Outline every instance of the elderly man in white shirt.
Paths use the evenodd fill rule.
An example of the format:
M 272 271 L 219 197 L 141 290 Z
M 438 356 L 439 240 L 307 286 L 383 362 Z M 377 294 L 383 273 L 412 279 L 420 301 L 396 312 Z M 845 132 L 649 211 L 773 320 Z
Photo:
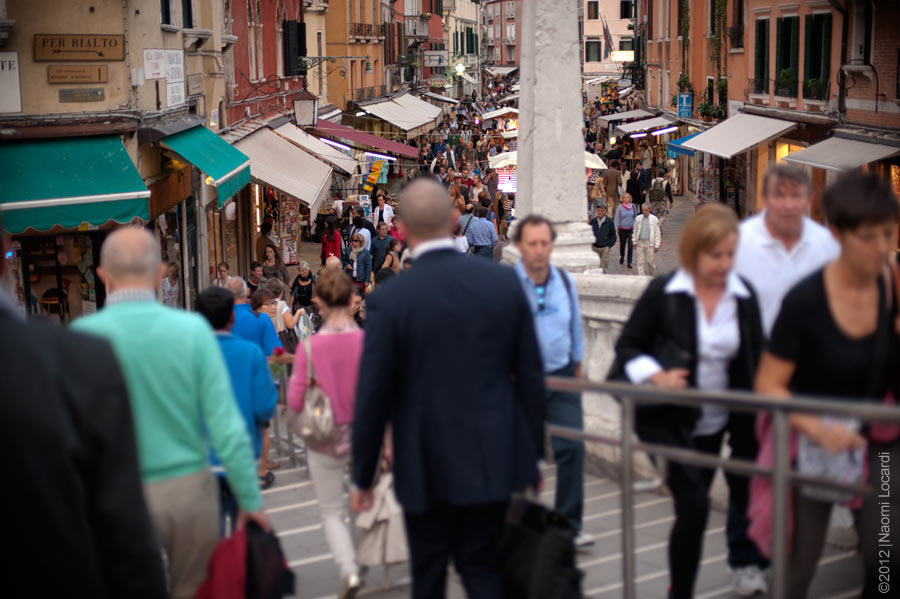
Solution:
M 635 244 L 635 257 L 637 264 L 638 274 L 654 276 L 657 274 L 655 263 L 655 255 L 661 244 L 661 232 L 658 218 L 651 213 L 649 203 L 643 203 L 642 208 L 642 213 L 636 217 L 633 230 L 633 237 Z
M 765 335 L 770 334 L 781 307 L 782 300 L 789 290 L 802 279 L 823 267 L 840 254 L 840 247 L 828 230 L 808 217 L 811 201 L 811 181 L 806 172 L 796 167 L 780 164 L 769 168 L 764 177 L 762 195 L 765 211 L 741 223 L 735 268 L 736 272 L 751 282 L 758 294 Z

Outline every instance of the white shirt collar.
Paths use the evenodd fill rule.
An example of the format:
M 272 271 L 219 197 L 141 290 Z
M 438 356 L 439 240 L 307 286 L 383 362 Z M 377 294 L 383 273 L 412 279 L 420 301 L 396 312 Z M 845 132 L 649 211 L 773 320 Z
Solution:
M 446 249 L 457 249 L 452 238 L 439 238 L 421 242 L 412 252 L 413 259 L 417 259 L 425 254 L 434 251 Z
M 680 293 L 686 293 L 692 297 L 696 297 L 695 283 L 692 274 L 680 267 L 675 274 L 665 287 L 665 293 L 669 294 Z M 739 298 L 747 298 L 751 295 L 749 290 L 733 269 L 729 274 L 726 280 L 726 294 Z
M 758 233 L 767 245 L 777 245 L 784 246 L 784 242 L 774 237 L 771 233 L 766 222 L 765 217 L 766 211 L 764 210 L 759 214 Z M 807 221 L 811 220 L 807 217 L 803 217 L 803 229 L 800 238 L 794 247 L 809 243 L 813 233 L 813 229 Z

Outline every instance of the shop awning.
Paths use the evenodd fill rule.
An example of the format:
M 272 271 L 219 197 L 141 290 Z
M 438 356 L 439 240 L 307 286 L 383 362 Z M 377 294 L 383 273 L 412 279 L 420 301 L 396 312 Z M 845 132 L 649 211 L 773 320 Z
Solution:
M 812 166 L 817 168 L 840 171 L 854 169 L 866 164 L 900 154 L 900 147 L 886 145 L 836 137 L 833 137 L 785 157 L 785 161 Z
M 659 128 L 671 126 L 673 121 L 665 117 L 656 117 L 645 119 L 619 125 L 615 128 L 617 132 L 625 135 L 633 133 L 641 132 Z
M 263 128 L 236 143 L 235 147 L 250 157 L 250 169 L 253 179 L 276 189 L 301 201 L 309 206 L 311 214 L 317 213 L 319 203 L 329 189 L 332 168 L 294 145 L 268 128 Z
M 408 94 L 404 94 L 386 101 L 363 105 L 360 109 L 404 131 L 411 131 L 425 125 L 433 124 L 441 113 L 441 109 Z
M 609 76 L 603 76 L 599 77 L 595 77 L 584 82 L 585 85 L 593 85 L 598 83 L 602 83 L 608 81 L 615 81 L 617 77 Z
M 207 175 L 206 182 L 216 188 L 219 208 L 223 206 L 231 197 L 250 182 L 250 159 L 203 125 L 161 139 L 162 145 L 176 153 Z
M 319 159 L 329 164 L 346 175 L 351 176 L 358 172 L 359 164 L 357 160 L 300 129 L 293 124 L 287 123 L 275 129 L 276 133 L 289 140 Z
M 372 134 L 354 129 L 343 125 L 319 119 L 317 123 L 316 130 L 325 136 L 343 139 L 349 142 L 363 145 L 392 154 L 414 159 L 418 158 L 418 151 L 414 147 L 382 138 Z
M 797 123 L 783 120 L 742 113 L 729 118 L 717 125 L 699 134 L 683 144 L 683 148 L 707 153 L 724 158 L 729 159 L 737 154 L 778 137 L 796 127 Z
M 431 92 L 424 92 L 422 95 L 431 99 L 438 101 L 456 105 L 459 104 L 459 100 Z
M 473 85 L 478 85 L 478 81 L 466 73 L 462 73 L 458 75 L 460 76 L 459 77 Z
M 503 131 L 501 134 L 504 139 L 507 139 L 518 138 L 518 129 L 514 129 L 514 130 Z
M 135 218 L 149 220 L 148 191 L 118 136 L 101 136 L 27 141 L 0 144 L 0 207 L 5 227 L 12 234 L 22 233 L 30 228 L 39 231 L 47 231 L 56 227 L 71 229 L 82 225 L 99 226 L 111 221 L 124 224 Z
M 681 146 L 686 141 L 691 139 L 700 134 L 700 132 L 672 140 L 667 142 L 667 152 L 669 156 L 674 158 L 677 154 L 680 154 L 688 156 L 694 156 L 694 151 Z
M 636 110 L 626 111 L 624 112 L 605 115 L 600 117 L 600 120 L 608 122 L 632 119 L 641 118 L 652 117 L 653 114 L 643 110 L 638 109 Z
M 486 67 L 485 70 L 492 74 L 501 76 L 505 76 L 519 69 L 519 66 L 494 66 L 490 67 Z
M 516 93 L 502 99 L 501 102 L 505 102 L 518 101 L 520 97 L 520 93 Z
M 486 112 L 482 115 L 482 120 L 490 120 L 490 119 L 503 117 L 505 116 L 509 118 L 517 118 L 519 113 L 517 109 L 508 107 L 492 111 Z

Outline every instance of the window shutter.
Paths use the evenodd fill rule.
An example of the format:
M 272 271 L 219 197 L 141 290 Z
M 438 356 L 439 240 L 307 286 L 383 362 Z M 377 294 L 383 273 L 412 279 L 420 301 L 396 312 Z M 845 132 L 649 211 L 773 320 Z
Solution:
M 799 17 L 791 17 L 791 44 L 790 49 L 791 53 L 790 57 L 791 63 L 790 67 L 792 72 L 792 77 L 797 78 L 799 71 Z
M 826 82 L 830 77 L 830 63 L 831 45 L 832 17 L 831 13 L 821 16 L 823 20 L 822 27 L 822 57 L 820 77 Z
M 782 62 L 782 42 L 783 18 L 778 18 L 776 21 L 776 40 L 775 75 L 776 81 L 779 77 L 783 67 Z
M 306 26 L 306 22 L 297 22 L 296 27 L 298 43 L 298 52 L 295 58 L 295 63 L 299 63 L 299 57 L 308 57 L 307 45 Z M 305 76 L 307 72 L 306 68 L 299 71 L 299 74 Z
M 454 55 L 458 54 L 458 32 L 454 32 L 453 37 L 453 51 Z
M 813 15 L 805 15 L 805 34 L 804 57 L 804 81 L 808 81 L 812 77 L 818 77 L 816 71 L 819 65 L 812 65 L 813 41 L 814 32 L 813 29 Z
M 475 54 L 479 54 L 478 34 L 473 34 L 474 46 L 473 53 Z
M 282 45 L 284 72 L 285 77 L 291 77 L 299 75 L 298 52 L 298 43 L 296 21 L 285 20 L 282 24 L 282 33 L 283 41 Z

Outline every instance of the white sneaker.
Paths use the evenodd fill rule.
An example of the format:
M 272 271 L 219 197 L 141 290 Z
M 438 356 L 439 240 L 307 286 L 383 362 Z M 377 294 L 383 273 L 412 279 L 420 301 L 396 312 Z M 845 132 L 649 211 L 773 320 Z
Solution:
M 750 597 L 758 593 L 766 593 L 768 589 L 768 585 L 765 576 L 758 566 L 748 566 L 733 570 L 732 577 L 732 588 L 735 594 L 744 597 Z
M 583 532 L 579 532 L 574 541 L 576 549 L 580 549 L 585 548 L 591 546 L 595 543 L 595 538 L 593 535 Z

